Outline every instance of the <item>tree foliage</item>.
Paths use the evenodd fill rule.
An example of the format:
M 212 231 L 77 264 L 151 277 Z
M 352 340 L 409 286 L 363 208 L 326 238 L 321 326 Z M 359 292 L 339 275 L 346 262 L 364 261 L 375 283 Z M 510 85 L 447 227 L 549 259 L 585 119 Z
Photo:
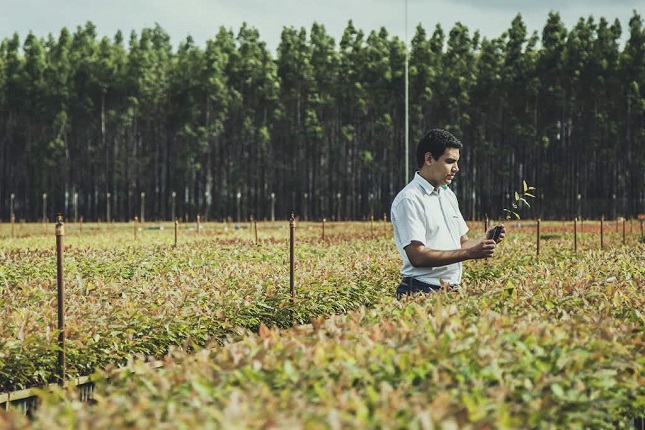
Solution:
M 99 39 L 92 23 L 42 38 L 30 32 L 23 40 L 18 34 L 0 41 L 0 219 L 10 219 L 10 194 L 15 193 L 14 209 L 17 219 L 35 220 L 62 212 L 66 218 L 107 219 L 109 206 L 112 220 L 127 220 L 144 214 L 150 219 L 206 217 L 211 219 L 286 218 L 292 211 L 304 219 L 362 219 L 387 213 L 392 199 L 412 172 L 404 172 L 406 44 L 383 28 L 365 33 L 349 21 L 337 43 L 318 22 L 307 28 L 284 27 L 275 55 L 268 50 L 257 29 L 243 24 L 237 33 L 222 27 L 201 47 L 189 37 L 175 46 L 160 25 L 131 33 L 126 41 L 122 33 Z M 557 12 L 550 12 L 541 33 L 529 33 L 519 13 L 499 37 L 487 40 L 458 22 L 447 31 L 437 24 L 430 34 L 420 24 L 409 46 L 409 110 L 411 167 L 415 167 L 414 144 L 428 128 L 447 128 L 465 142 L 460 175 L 453 187 L 468 218 L 503 217 L 502 208 L 524 180 L 538 187 L 531 215 L 549 218 L 634 216 L 645 211 L 645 26 L 637 11 L 628 22 L 624 45 L 621 47 L 622 23 L 587 17 L 568 30 Z

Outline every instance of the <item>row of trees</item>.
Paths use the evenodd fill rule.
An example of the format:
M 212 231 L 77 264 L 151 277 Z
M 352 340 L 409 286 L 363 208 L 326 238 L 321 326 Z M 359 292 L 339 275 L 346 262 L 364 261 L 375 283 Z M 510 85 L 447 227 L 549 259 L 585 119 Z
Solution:
M 405 62 L 409 55 L 410 170 L 414 170 L 414 145 L 427 128 L 446 127 L 465 142 L 460 173 L 453 186 L 467 218 L 500 217 L 524 180 L 538 189 L 535 204 L 526 214 L 550 217 L 633 215 L 645 211 L 645 31 L 642 18 L 634 12 L 621 48 L 622 24 L 584 17 L 569 31 L 556 13 L 549 14 L 541 35 L 528 33 L 520 14 L 500 37 L 489 40 L 457 23 L 446 33 L 438 24 L 430 36 L 420 24 L 406 54 L 406 44 L 383 29 L 366 34 L 349 22 L 338 44 L 315 22 L 309 30 L 284 27 L 276 54 L 269 52 L 256 29 L 243 25 L 236 34 L 223 27 L 201 48 L 189 37 L 175 48 L 160 26 L 132 33 L 126 42 L 121 32 L 99 39 L 93 23 L 44 38 L 29 33 L 23 42 L 17 34 L 0 42 L 0 219 L 7 220 L 13 209 L 18 219 L 52 218 L 55 212 L 92 219 L 130 219 L 144 210 L 148 219 L 201 216 L 209 219 L 285 217 L 293 211 L 302 217 L 359 219 L 388 212 L 392 199 L 414 172 L 405 172 Z

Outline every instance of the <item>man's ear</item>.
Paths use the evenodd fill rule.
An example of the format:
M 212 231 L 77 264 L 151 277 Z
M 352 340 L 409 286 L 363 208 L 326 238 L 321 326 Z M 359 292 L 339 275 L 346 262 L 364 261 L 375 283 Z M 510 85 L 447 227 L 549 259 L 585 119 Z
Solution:
M 434 160 L 431 152 L 426 152 L 424 156 L 425 160 L 424 160 L 426 164 L 430 166 Z

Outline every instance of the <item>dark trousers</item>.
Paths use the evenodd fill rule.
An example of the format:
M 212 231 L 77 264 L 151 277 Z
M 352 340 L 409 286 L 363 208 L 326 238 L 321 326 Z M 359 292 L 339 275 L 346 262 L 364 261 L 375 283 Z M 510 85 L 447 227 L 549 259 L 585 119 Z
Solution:
M 418 280 L 414 278 L 404 277 L 398 287 L 396 291 L 397 299 L 401 299 L 405 295 L 410 295 L 418 293 L 430 293 L 437 292 L 441 291 L 441 286 L 437 285 L 429 284 Z

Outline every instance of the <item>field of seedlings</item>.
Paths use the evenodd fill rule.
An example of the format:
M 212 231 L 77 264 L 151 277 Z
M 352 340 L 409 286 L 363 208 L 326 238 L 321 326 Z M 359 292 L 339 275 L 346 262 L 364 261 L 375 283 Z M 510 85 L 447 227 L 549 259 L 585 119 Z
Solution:
M 541 222 L 539 249 L 535 221 L 507 224 L 507 236 L 491 259 L 466 262 L 461 291 L 397 300 L 394 295 L 400 263 L 389 224 L 380 222 L 327 223 L 323 240 L 321 222 L 298 222 L 295 232 L 295 298 L 290 295 L 290 232 L 289 221 L 257 223 L 227 223 L 181 224 L 176 231 L 172 224 L 66 224 L 64 237 L 66 368 L 68 379 L 90 374 L 96 383 L 92 402 L 81 402 L 73 386 L 37 390 L 41 402 L 31 418 L 16 410 L 0 409 L 0 428 L 66 429 L 163 428 L 247 428 L 332 429 L 349 428 L 484 428 L 629 428 L 645 411 L 645 246 L 638 223 L 605 222 L 601 241 L 599 221 L 578 224 L 574 242 L 573 222 Z M 56 244 L 53 224 L 0 225 L 0 394 L 56 382 L 57 338 L 57 289 Z M 471 237 L 483 232 L 482 223 L 471 223 Z

